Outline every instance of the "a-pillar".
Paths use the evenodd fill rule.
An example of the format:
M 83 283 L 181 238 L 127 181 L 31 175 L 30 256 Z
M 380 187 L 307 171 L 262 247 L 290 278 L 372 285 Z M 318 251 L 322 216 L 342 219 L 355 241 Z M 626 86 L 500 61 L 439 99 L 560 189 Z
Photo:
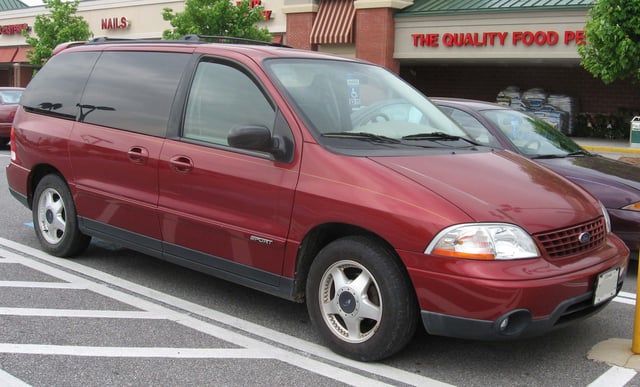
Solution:
M 317 44 L 311 44 L 310 39 L 313 23 L 319 8 L 317 1 L 309 0 L 285 0 L 282 10 L 286 15 L 286 33 L 284 43 L 295 48 L 317 51 Z
M 400 68 L 399 62 L 393 58 L 395 37 L 395 30 L 394 15 L 397 10 L 404 8 L 413 4 L 413 1 L 388 0 L 356 0 L 354 6 L 356 10 L 355 31 L 355 43 L 356 57 L 385 67 L 391 71 L 398 73 Z

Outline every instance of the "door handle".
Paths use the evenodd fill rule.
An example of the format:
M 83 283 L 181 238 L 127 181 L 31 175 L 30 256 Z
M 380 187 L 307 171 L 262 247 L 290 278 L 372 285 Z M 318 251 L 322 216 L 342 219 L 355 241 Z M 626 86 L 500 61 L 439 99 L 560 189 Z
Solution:
M 191 171 L 194 167 L 193 161 L 189 158 L 185 156 L 174 156 L 170 158 L 169 162 L 171 169 L 177 172 L 182 173 L 187 173 Z
M 142 147 L 138 146 L 133 146 L 135 147 L 131 147 L 127 153 L 127 156 L 131 162 L 138 164 L 144 164 L 148 161 L 149 155 L 148 150 Z

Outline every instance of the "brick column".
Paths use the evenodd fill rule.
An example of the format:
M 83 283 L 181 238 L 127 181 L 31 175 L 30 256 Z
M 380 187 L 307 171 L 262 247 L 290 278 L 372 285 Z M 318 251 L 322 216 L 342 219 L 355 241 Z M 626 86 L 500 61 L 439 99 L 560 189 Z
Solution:
M 385 67 L 391 71 L 398 73 L 400 68 L 399 61 L 393 59 L 395 38 L 395 25 L 393 16 L 396 10 L 401 9 L 413 4 L 413 1 L 399 0 L 355 0 L 354 7 L 356 8 L 355 33 L 356 58 L 366 60 Z
M 399 62 L 393 58 L 395 29 L 393 18 L 394 10 L 389 8 L 376 8 L 374 9 L 357 9 L 355 27 L 356 27 L 355 36 L 356 57 L 360 59 L 366 60 L 383 66 L 394 72 L 399 73 Z
M 318 7 L 317 3 L 310 3 L 306 4 L 296 5 L 286 5 L 282 8 L 284 13 L 286 14 L 286 34 L 284 44 L 291 46 L 295 48 L 317 51 L 317 45 L 310 43 L 311 30 L 317 13 Z

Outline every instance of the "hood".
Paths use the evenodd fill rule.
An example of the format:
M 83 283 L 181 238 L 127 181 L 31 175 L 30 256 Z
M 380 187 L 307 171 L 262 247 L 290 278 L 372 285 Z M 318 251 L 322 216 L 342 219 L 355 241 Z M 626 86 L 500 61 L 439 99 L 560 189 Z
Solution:
M 372 160 L 410 179 L 437 194 L 457 207 L 477 222 L 504 222 L 516 224 L 533 234 L 538 232 L 561 228 L 592 220 L 602 214 L 597 201 L 583 190 L 562 177 L 528 159 L 508 151 L 437 155 L 426 157 L 372 157 Z
M 542 164 L 567 178 L 586 189 L 603 202 L 607 208 L 619 208 L 640 201 L 640 167 L 600 156 L 592 155 L 550 159 L 537 159 L 536 162 Z

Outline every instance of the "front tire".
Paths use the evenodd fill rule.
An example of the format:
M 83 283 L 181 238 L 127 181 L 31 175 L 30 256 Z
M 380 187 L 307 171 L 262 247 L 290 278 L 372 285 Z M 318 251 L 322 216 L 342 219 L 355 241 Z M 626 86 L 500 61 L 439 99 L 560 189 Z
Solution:
M 414 335 L 418 319 L 418 307 L 414 292 L 404 268 L 393 252 L 370 238 L 355 236 L 336 240 L 321 250 L 311 266 L 306 288 L 306 301 L 311 320 L 328 346 L 335 352 L 360 361 L 376 361 L 390 356 L 404 348 Z
M 34 193 L 34 199 L 32 213 L 35 232 L 43 249 L 49 254 L 60 257 L 70 257 L 78 254 L 85 250 L 89 244 L 90 238 L 79 231 L 75 206 L 70 192 L 65 182 L 59 175 L 49 174 L 42 178 L 38 184 Z

